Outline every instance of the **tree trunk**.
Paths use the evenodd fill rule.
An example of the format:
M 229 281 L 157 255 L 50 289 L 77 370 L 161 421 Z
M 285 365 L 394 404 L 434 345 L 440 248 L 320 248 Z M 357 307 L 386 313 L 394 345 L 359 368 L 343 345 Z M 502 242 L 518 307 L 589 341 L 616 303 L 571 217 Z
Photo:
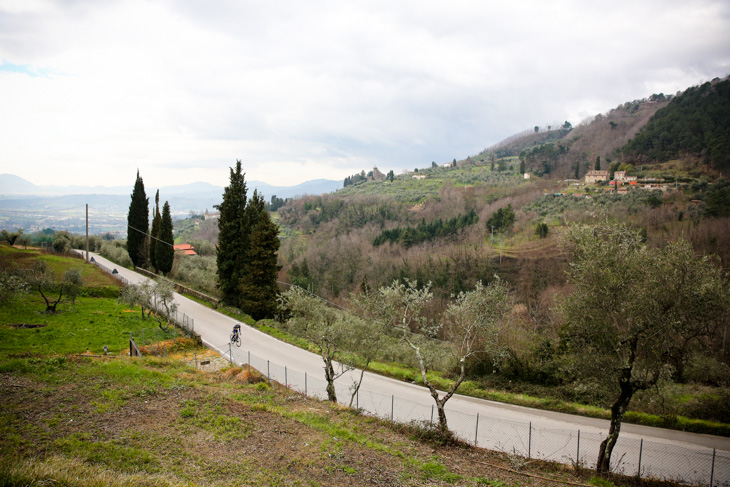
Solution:
M 436 404 L 439 421 L 439 431 L 444 438 L 449 437 L 449 432 L 445 410 L 445 404 L 453 395 L 464 379 L 465 375 L 465 367 L 463 358 L 460 362 L 461 372 L 459 377 L 455 382 L 451 389 L 445 393 L 444 397 L 440 397 L 436 387 L 427 379 L 427 369 L 419 348 L 411 345 L 415 350 L 424 383 L 428 388 Z
M 41 295 L 45 301 L 47 307 L 45 311 L 46 313 L 55 314 L 57 310 L 57 306 L 61 300 L 63 295 L 63 286 L 61 286 L 60 291 L 59 297 L 55 302 L 51 302 L 42 291 L 42 287 L 39 283 L 38 290 Z
M 619 396 L 611 407 L 611 421 L 608 436 L 600 443 L 599 452 L 596 464 L 596 469 L 597 473 L 606 473 L 610 472 L 610 462 L 612 451 L 618 439 L 624 415 L 633 395 L 634 389 L 630 379 L 623 378 L 620 383 L 620 392 Z M 628 374 L 630 378 L 630 370 Z
M 436 400 L 436 404 L 439 422 L 439 430 L 441 434 L 445 437 L 449 431 L 444 407 L 445 403 L 444 401 Z
M 371 360 L 367 358 L 367 361 L 365 365 L 361 370 L 361 372 L 359 380 L 355 386 L 355 387 L 351 395 L 351 398 L 348 407 L 351 408 L 355 398 L 358 392 L 362 382 L 364 375 L 365 372 L 368 368 Z
M 328 400 L 332 402 L 336 403 L 337 401 L 335 386 L 334 381 L 336 377 L 333 365 L 332 360 L 323 350 L 322 356 L 325 363 L 325 376 L 327 384 L 326 391 L 328 396 Z

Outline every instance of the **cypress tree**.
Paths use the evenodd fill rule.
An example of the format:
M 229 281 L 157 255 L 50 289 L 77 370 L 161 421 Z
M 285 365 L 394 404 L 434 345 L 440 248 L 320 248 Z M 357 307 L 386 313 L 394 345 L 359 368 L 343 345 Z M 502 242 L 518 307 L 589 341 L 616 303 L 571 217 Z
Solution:
M 278 237 L 278 227 L 270 218 L 267 211 L 263 210 L 258 215 L 258 221 L 251 230 L 248 263 L 246 270 L 240 281 L 240 304 L 243 309 L 256 320 L 274 316 L 277 308 L 277 295 L 278 291 L 277 280 L 278 269 L 277 260 L 277 254 L 280 244 Z
M 217 257 L 218 285 L 222 293 L 223 301 L 234 306 L 238 306 L 238 288 L 239 280 L 243 273 L 243 261 L 248 249 L 248 230 L 244 224 L 247 199 L 246 198 L 247 189 L 244 175 L 241 168 L 241 161 L 237 159 L 235 170 L 231 167 L 229 179 L 230 183 L 224 190 L 222 204 L 214 206 L 221 213 L 218 222 L 219 231 Z
M 159 190 L 157 190 L 155 198 L 155 212 L 153 217 L 151 230 L 150 233 L 153 238 L 150 239 L 149 254 L 151 264 L 156 273 L 159 268 L 157 261 L 157 254 L 156 250 L 157 246 L 157 239 L 161 238 L 159 237 L 161 218 L 159 206 Z
M 222 203 L 216 207 L 220 212 L 219 223 L 219 237 L 217 257 L 218 273 L 218 285 L 222 292 L 224 302 L 240 308 L 256 319 L 273 316 L 276 309 L 276 297 L 278 289 L 276 282 L 278 270 L 276 255 L 279 247 L 278 228 L 271 220 L 265 208 L 265 203 L 261 195 L 255 190 L 251 199 L 247 200 L 247 189 L 240 160 L 237 160 L 235 169 L 231 168 L 229 186 L 225 188 Z
M 134 265 L 141 267 L 145 265 L 147 260 L 147 235 L 149 224 L 149 201 L 145 193 L 143 181 L 138 172 L 131 199 L 128 216 L 128 226 L 127 249 L 130 257 Z
M 174 246 L 173 227 L 169 203 L 166 201 L 163 206 L 158 239 L 160 240 L 156 246 L 156 260 L 159 271 L 166 275 L 169 273 L 172 268 L 174 259 Z

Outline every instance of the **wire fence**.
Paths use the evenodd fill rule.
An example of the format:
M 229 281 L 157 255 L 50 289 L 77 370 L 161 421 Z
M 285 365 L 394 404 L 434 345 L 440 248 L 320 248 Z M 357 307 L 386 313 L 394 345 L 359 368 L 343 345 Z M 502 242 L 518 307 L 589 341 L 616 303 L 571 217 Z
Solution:
M 492 418 L 480 413 L 470 414 L 448 409 L 447 403 L 446 415 L 449 428 L 458 438 L 470 444 L 527 459 L 552 461 L 588 468 L 595 468 L 600 443 L 606 438 L 605 434 L 576 430 L 548 429 L 529 423 Z M 704 447 L 691 448 L 660 441 L 651 441 L 624 435 L 619 438 L 612 454 L 611 471 L 623 475 L 666 480 L 695 485 L 708 485 L 712 487 L 730 487 L 730 452 Z M 438 422 L 438 414 L 434 404 L 427 405 L 361 388 L 357 393 L 352 385 L 336 381 L 335 386 L 338 403 L 349 404 L 352 397 L 352 406 L 367 414 L 399 423 L 434 424 Z M 269 380 L 277 382 L 294 391 L 323 400 L 327 400 L 326 381 L 273 362 L 227 343 L 219 349 L 231 363 L 257 370 Z
M 116 268 L 112 269 L 102 264 L 94 259 L 94 257 L 90 257 L 90 262 L 108 274 L 114 277 L 124 284 L 126 285 L 130 283 L 126 278 L 119 274 Z
M 135 337 L 131 332 L 129 339 L 134 339 L 139 340 L 141 337 L 141 344 L 143 347 L 164 341 L 175 337 L 177 333 L 174 328 L 169 330 L 158 327 L 137 331 Z M 189 336 L 195 335 L 195 326 L 194 319 L 185 313 L 180 313 L 176 310 L 168 317 L 176 326 L 179 329 Z M 125 285 L 130 285 L 129 280 L 124 277 L 114 268 L 110 268 L 97 261 L 92 257 L 90 262 Z M 152 305 L 157 312 L 160 308 L 155 300 Z
M 486 415 L 473 414 L 447 409 L 445 411 L 449 428 L 458 438 L 470 444 L 523 458 L 552 461 L 595 469 L 599 446 L 606 437 L 603 433 L 545 428 L 529 423 L 492 418 Z M 702 447 L 692 448 L 661 441 L 649 441 L 624 435 L 619 438 L 613 451 L 610 469 L 615 473 L 643 478 L 651 478 L 712 487 L 730 487 L 730 452 Z M 376 417 L 401 423 L 433 424 L 438 421 L 435 404 L 427 405 L 365 389 L 355 390 L 354 385 L 339 381 L 334 384 L 339 403 L 351 404 L 358 410 Z M 271 381 L 275 381 L 307 396 L 324 400 L 328 398 L 325 381 L 255 355 L 227 343 L 217 348 L 222 354 L 221 360 L 255 369 Z M 176 325 L 187 333 L 194 334 L 194 320 L 184 313 L 176 313 L 172 317 Z M 97 262 L 93 263 L 126 284 L 126 278 Z M 160 337 L 153 334 L 148 337 L 143 330 L 142 344 Z M 198 360 L 195 356 L 194 361 L 198 367 Z

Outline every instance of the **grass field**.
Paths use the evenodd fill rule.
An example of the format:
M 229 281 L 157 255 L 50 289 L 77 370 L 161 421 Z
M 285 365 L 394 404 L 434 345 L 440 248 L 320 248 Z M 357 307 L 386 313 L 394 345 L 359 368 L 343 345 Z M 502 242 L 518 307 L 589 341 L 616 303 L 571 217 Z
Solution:
M 431 441 L 434 433 L 425 425 L 402 426 L 360 415 L 355 411 L 308 398 L 266 381 L 255 373 L 235 367 L 204 371 L 192 365 L 191 356 L 210 354 L 193 340 L 182 338 L 168 340 L 169 347 L 139 359 L 124 355 L 129 333 L 137 334 L 151 323 L 111 298 L 80 298 L 75 305 L 64 303 L 55 315 L 45 314 L 39 298 L 31 293 L 1 306 L 0 319 L 0 486 L 211 486 L 278 485 L 335 486 L 423 486 L 428 485 L 495 486 L 613 485 L 605 479 L 594 479 L 589 472 L 568 466 L 543 463 L 457 444 L 442 445 Z M 110 284 L 90 265 L 87 282 L 104 288 Z M 113 353 L 108 356 L 84 355 L 86 348 L 96 353 L 105 343 Z M 58 259 L 58 271 L 79 261 Z M 613 478 L 616 485 L 637 485 L 636 481 Z M 24 323 L 44 326 L 33 328 L 10 326 Z

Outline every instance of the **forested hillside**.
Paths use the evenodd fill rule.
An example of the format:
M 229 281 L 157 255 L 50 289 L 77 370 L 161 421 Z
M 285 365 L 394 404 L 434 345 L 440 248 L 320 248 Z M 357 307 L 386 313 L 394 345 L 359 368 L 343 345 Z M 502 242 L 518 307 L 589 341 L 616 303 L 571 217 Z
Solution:
M 642 254 L 624 255 L 634 277 L 657 270 L 663 260 L 683 255 L 683 265 L 697 261 L 720 274 L 730 267 L 730 184 L 717 169 L 716 157 L 697 157 L 697 151 L 682 150 L 664 161 L 629 145 L 631 140 L 656 140 L 649 123 L 671 107 L 672 120 L 694 120 L 692 127 L 721 125 L 723 110 L 704 107 L 711 96 L 697 97 L 702 87 L 673 96 L 657 95 L 626 103 L 574 126 L 569 123 L 524 132 L 478 154 L 440 166 L 434 162 L 400 175 L 365 168 L 337 193 L 286 200 L 271 217 L 279 226 L 278 280 L 284 292 L 291 283 L 352 311 L 353 297 L 408 284 L 433 294 L 422 314 L 436 326 L 453 307 L 457 297 L 497 282 L 509 289 L 510 308 L 498 330 L 499 352 L 486 352 L 466 362 L 466 376 L 481 388 L 493 388 L 609 407 L 613 386 L 581 379 L 580 370 L 565 351 L 571 345 L 566 333 L 565 303 L 572 302 L 574 316 L 583 308 L 576 294 L 576 254 L 566 250 L 566 240 L 580 223 L 602 228 L 622 228 L 642 245 Z M 655 414 L 730 421 L 727 386 L 730 382 L 724 328 L 713 318 L 699 340 L 691 340 L 662 358 L 668 382 L 660 386 L 664 398 L 657 402 L 655 392 L 638 390 L 631 409 Z M 179 257 L 173 276 L 208 293 L 216 294 L 215 259 L 211 256 Z M 616 309 L 631 308 L 638 313 L 650 308 L 636 296 L 652 289 L 641 288 L 642 278 L 633 280 L 637 293 L 627 295 L 622 285 L 590 294 L 601 296 L 610 291 Z M 217 241 L 214 225 L 188 222 L 180 226 L 192 241 Z M 615 257 L 609 238 L 594 258 L 611 267 Z M 659 278 L 667 289 L 682 282 L 671 264 Z M 409 360 L 382 350 L 377 360 L 401 363 Z M 586 172 L 604 170 L 604 181 L 585 183 Z M 699 398 L 688 403 L 680 399 L 686 392 Z M 698 104 L 713 123 L 695 114 Z M 615 272 L 612 279 L 625 279 L 627 272 Z M 642 258 L 657 262 L 644 269 Z M 438 332 L 434 337 L 447 341 L 447 335 Z M 445 368 L 440 372 L 453 375 L 456 370 Z M 585 272 L 593 268 L 588 258 Z
M 692 241 L 699 252 L 719 254 L 726 265 L 730 260 L 724 221 L 709 218 L 729 216 L 728 185 L 708 166 L 697 166 L 698 148 L 686 148 L 670 161 L 668 149 L 656 157 L 661 134 L 700 133 L 699 127 L 727 127 L 728 80 L 704 84 L 677 95 L 654 94 L 645 99 L 628 102 L 573 126 L 569 122 L 527 131 L 445 168 L 434 163 L 409 173 L 389 176 L 383 181 L 368 180 L 365 170 L 337 193 L 293 199 L 280 206 L 274 216 L 281 228 L 282 244 L 279 254 L 280 281 L 295 283 L 336 301 L 365 284 L 375 287 L 406 278 L 433 282 L 436 293 L 442 299 L 471 287 L 478 280 L 488 281 L 497 273 L 512 282 L 536 320 L 542 314 L 540 302 L 549 304 L 564 282 L 563 258 L 556 250 L 556 239 L 568 223 L 606 218 L 628 221 L 644 230 L 654 244 L 683 234 Z M 635 191 L 629 196 L 602 195 L 608 188 L 576 185 L 564 179 L 582 180 L 589 170 L 628 170 L 629 175 L 644 180 L 660 181 L 682 191 Z M 722 165 L 722 138 L 693 138 L 677 135 L 673 138 L 697 144 L 715 140 L 714 150 L 705 151 L 707 161 Z M 510 205 L 514 213 L 514 224 L 497 232 L 487 223 L 494 213 Z M 187 238 L 216 242 L 215 226 L 202 225 Z M 552 194 L 590 194 L 592 198 L 559 197 Z M 523 179 L 522 171 L 532 174 L 530 179 Z
M 642 130 L 625 148 L 624 154 L 629 162 L 641 163 L 655 161 L 663 162 L 683 156 L 696 158 L 720 171 L 730 169 L 730 80 L 715 80 L 690 88 L 657 113 Z

